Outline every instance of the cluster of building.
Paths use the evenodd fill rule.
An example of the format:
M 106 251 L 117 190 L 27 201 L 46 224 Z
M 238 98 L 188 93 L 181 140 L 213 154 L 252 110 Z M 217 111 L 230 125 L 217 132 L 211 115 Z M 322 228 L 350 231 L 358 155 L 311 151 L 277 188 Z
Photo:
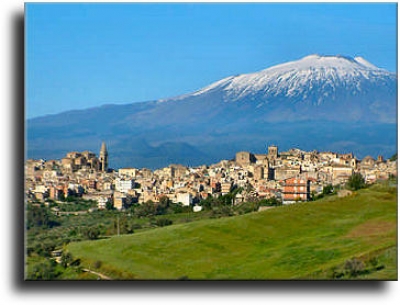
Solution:
M 286 152 L 279 152 L 277 146 L 269 146 L 266 154 L 254 154 L 250 152 L 238 152 L 233 160 L 224 160 L 209 166 L 188 167 L 181 165 L 173 165 L 153 171 L 145 168 L 122 168 L 115 170 L 108 168 L 108 154 L 106 146 L 103 141 L 98 158 L 93 152 L 70 152 L 60 160 L 27 160 L 25 166 L 25 188 L 28 199 L 44 201 L 48 198 L 56 201 L 69 196 L 77 196 L 98 201 L 98 209 L 105 209 L 108 203 L 121 210 L 133 203 L 143 203 L 149 201 L 157 202 L 165 195 L 173 202 L 185 205 L 193 205 L 210 196 L 216 197 L 227 194 L 237 187 L 242 189 L 233 199 L 232 204 L 258 199 L 279 198 L 284 203 L 309 200 L 312 194 L 320 194 L 326 185 L 344 184 L 353 173 L 360 172 L 368 184 L 378 180 L 387 179 L 392 175 L 397 177 L 397 161 L 384 160 L 380 155 L 376 160 L 369 156 L 361 160 L 356 159 L 352 154 L 340 154 L 332 152 L 306 152 L 299 149 L 292 149 Z

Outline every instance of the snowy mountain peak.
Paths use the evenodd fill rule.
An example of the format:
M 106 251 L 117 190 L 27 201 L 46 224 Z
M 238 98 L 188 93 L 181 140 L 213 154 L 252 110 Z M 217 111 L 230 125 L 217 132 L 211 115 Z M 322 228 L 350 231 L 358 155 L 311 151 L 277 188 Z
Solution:
M 192 96 L 199 96 L 219 92 L 221 96 L 221 100 L 227 102 L 233 102 L 246 99 L 251 99 L 265 102 L 277 97 L 284 98 L 310 99 L 310 95 L 320 95 L 317 101 L 311 102 L 320 104 L 323 97 L 334 96 L 336 91 L 340 91 L 340 88 L 354 93 L 366 90 L 371 82 L 375 83 L 380 82 L 385 84 L 387 79 L 396 80 L 396 75 L 385 70 L 377 67 L 370 63 L 362 57 L 351 57 L 339 55 L 329 56 L 314 54 L 298 60 L 281 64 L 262 70 L 258 72 L 227 77 L 201 89 L 193 93 L 174 98 L 173 100 L 180 100 Z
M 302 58 L 298 60 L 276 65 L 258 72 L 231 76 L 220 80 L 193 93 L 159 101 L 160 103 L 167 102 L 181 101 L 186 103 L 185 107 L 191 107 L 194 103 L 198 107 L 224 109 L 243 107 L 242 115 L 246 115 L 245 112 L 255 112 L 261 116 L 260 120 L 277 121 L 284 119 L 295 121 L 299 120 L 320 119 L 344 121 L 363 121 L 396 122 L 397 104 L 397 75 L 386 70 L 377 67 L 361 57 L 354 58 L 340 55 L 330 56 L 325 56 L 314 54 Z
M 328 69 L 333 68 L 345 70 L 364 69 L 381 70 L 361 57 L 352 58 L 352 57 L 340 55 L 323 55 L 314 54 L 305 57 L 299 60 L 289 62 L 282 64 L 263 70 L 264 71 L 274 70 L 279 69 L 297 69 L 301 70 L 306 69 Z
M 383 70 L 379 68 L 374 65 L 363 58 L 361 57 L 355 57 L 354 59 L 360 64 L 361 64 L 367 67 L 367 68 L 376 69 Z

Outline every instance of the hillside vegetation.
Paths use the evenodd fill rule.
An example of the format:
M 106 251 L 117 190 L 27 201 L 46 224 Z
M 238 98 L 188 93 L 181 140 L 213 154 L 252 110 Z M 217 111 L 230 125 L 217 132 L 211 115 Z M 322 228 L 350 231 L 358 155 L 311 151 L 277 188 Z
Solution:
M 360 190 L 345 198 L 330 196 L 314 202 L 301 203 L 274 208 L 260 212 L 218 219 L 211 219 L 159 228 L 130 235 L 115 236 L 107 239 L 70 243 L 67 248 L 74 257 L 80 258 L 84 266 L 102 273 L 114 279 L 388 279 L 397 280 L 397 187 L 378 184 L 365 189 Z

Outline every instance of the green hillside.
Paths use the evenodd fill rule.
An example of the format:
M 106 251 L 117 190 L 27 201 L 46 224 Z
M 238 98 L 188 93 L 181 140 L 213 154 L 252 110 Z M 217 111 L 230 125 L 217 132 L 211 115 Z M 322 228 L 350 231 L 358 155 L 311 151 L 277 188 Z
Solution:
M 83 266 L 89 267 L 114 279 L 333 279 L 397 279 L 397 188 L 380 185 L 375 185 L 345 198 L 329 197 L 313 202 L 295 204 L 244 215 L 217 219 L 211 219 L 159 228 L 134 234 L 93 241 L 85 241 L 68 245 L 68 249 L 74 257 L 81 258 Z

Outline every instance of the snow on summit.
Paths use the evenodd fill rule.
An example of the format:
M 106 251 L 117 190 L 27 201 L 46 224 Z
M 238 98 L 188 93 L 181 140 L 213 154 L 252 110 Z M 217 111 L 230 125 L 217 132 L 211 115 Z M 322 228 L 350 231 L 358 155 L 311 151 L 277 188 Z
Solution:
M 289 96 L 300 94 L 304 91 L 322 85 L 333 91 L 339 85 L 345 84 L 351 87 L 359 88 L 360 84 L 363 80 L 375 77 L 387 76 L 389 73 L 377 68 L 360 58 L 357 60 L 351 58 L 340 56 L 327 56 L 311 55 L 297 61 L 294 61 L 279 65 L 255 73 L 238 76 L 232 80 L 225 90 L 230 91 L 230 95 L 234 94 L 241 98 L 245 95 L 253 95 L 263 90 L 266 94 L 275 96 L 283 94 Z
M 374 80 L 383 79 L 388 77 L 392 79 L 396 77 L 395 74 L 389 72 L 383 69 L 378 68 L 361 57 L 357 57 L 353 58 L 339 55 L 333 56 L 309 55 L 299 60 L 288 62 L 271 67 L 258 72 L 228 77 L 216 82 L 193 93 L 185 96 L 196 96 L 219 90 L 223 90 L 225 95 L 225 100 L 230 102 L 242 99 L 248 97 L 253 97 L 262 95 L 266 98 L 277 96 L 284 96 L 291 97 L 305 93 L 305 92 L 322 86 L 325 91 L 325 95 L 331 94 L 330 92 L 335 91 L 338 86 L 345 86 L 349 90 L 358 91 L 363 90 L 363 83 L 370 79 Z
M 194 104 L 198 106 L 187 113 L 195 113 L 202 109 L 213 109 L 217 112 L 222 111 L 230 112 L 243 106 L 242 115 L 256 111 L 260 120 L 277 121 L 285 119 L 290 120 L 305 120 L 318 119 L 322 120 L 380 122 L 391 123 L 396 122 L 397 104 L 397 75 L 386 70 L 377 67 L 362 57 L 308 55 L 302 59 L 277 65 L 257 72 L 228 77 L 220 80 L 195 92 L 164 100 L 158 102 L 172 102 L 177 101 L 186 103 L 185 107 L 189 108 Z

